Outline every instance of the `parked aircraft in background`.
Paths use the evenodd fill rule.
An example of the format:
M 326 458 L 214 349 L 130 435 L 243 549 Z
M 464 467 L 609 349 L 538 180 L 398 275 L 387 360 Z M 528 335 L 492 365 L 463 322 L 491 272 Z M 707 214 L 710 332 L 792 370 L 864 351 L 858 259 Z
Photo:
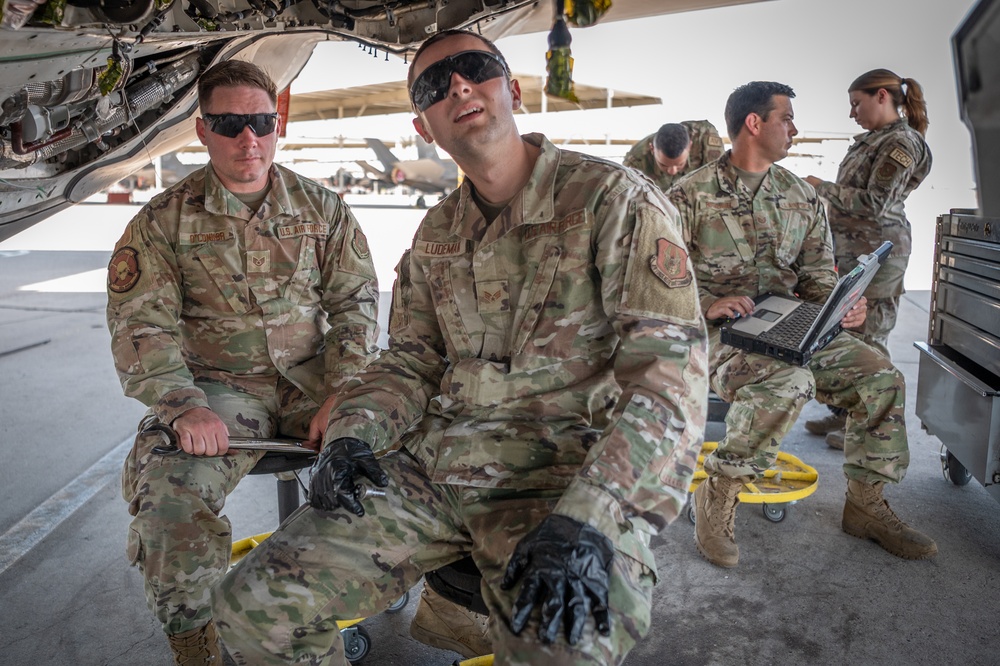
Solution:
M 179 160 L 176 152 L 170 152 L 163 155 L 118 183 L 118 188 L 127 191 L 169 187 L 181 180 L 194 171 L 202 167 L 201 163 L 185 164 Z
M 0 241 L 124 179 L 159 156 L 193 142 L 197 106 L 195 83 L 200 73 L 215 62 L 236 57 L 265 66 L 281 90 L 287 87 L 306 63 L 316 43 L 326 40 L 350 41 L 405 58 L 429 35 L 444 29 L 474 27 L 490 39 L 551 29 L 554 3 L 525 0 L 251 0 L 28 0 L 4 2 L 0 26 L 0 183 Z M 600 21 L 613 21 L 767 0 L 616 0 Z
M 417 136 L 416 141 L 418 160 L 399 160 L 381 140 L 374 138 L 365 139 L 376 155 L 383 168 L 381 170 L 362 160 L 356 161 L 370 176 L 388 185 L 404 185 L 424 193 L 437 193 L 446 194 L 458 187 L 459 177 L 457 164 L 451 159 L 444 160 L 438 154 L 435 148 Z

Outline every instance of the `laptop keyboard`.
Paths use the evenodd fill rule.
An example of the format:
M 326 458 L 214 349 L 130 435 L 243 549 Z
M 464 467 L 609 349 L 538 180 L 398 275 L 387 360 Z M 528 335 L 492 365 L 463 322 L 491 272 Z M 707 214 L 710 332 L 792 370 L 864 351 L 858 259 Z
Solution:
M 823 306 L 817 304 L 804 302 L 797 307 L 795 311 L 769 330 L 759 336 L 760 340 L 773 344 L 789 348 L 798 348 L 803 338 L 821 311 Z

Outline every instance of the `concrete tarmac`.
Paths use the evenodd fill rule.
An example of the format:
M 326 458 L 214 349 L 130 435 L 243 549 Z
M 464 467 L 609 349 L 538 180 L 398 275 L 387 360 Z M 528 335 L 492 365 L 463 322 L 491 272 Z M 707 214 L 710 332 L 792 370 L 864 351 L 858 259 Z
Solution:
M 914 414 L 918 356 L 912 341 L 926 339 L 928 292 L 905 294 L 897 327 L 890 342 L 894 360 L 907 379 L 911 465 L 904 483 L 887 489 L 886 497 L 903 519 L 937 539 L 940 555 L 929 561 L 910 562 L 893 557 L 874 544 L 848 536 L 839 529 L 845 487 L 841 454 L 803 430 L 803 420 L 824 415 L 824 407 L 810 403 L 782 447 L 819 470 L 817 492 L 789 508 L 783 522 L 768 522 L 758 505 L 743 504 L 737 513 L 736 535 L 742 557 L 737 569 L 720 569 L 701 559 L 693 543 L 693 527 L 684 516 L 652 541 L 659 569 L 650 633 L 624 662 L 629 666 L 759 663 L 780 664 L 998 664 L 1000 640 L 1000 506 L 975 480 L 960 488 L 943 479 L 939 458 L 941 442 L 924 432 Z M 144 406 L 122 396 L 108 349 L 103 292 L 21 290 L 26 285 L 105 268 L 110 250 L 10 250 L 0 245 L 0 573 L 0 664 L 103 665 L 170 664 L 170 653 L 162 633 L 146 607 L 139 573 L 125 561 L 124 544 L 129 517 L 120 495 L 118 472 Z M 409 637 L 408 628 L 420 587 L 400 613 L 369 618 L 364 623 L 374 641 L 365 666 L 447 666 L 458 655 L 426 647 Z M 225 507 L 237 538 L 272 530 L 278 519 L 273 476 L 248 476 Z M 722 436 L 721 424 L 712 424 L 708 439 Z

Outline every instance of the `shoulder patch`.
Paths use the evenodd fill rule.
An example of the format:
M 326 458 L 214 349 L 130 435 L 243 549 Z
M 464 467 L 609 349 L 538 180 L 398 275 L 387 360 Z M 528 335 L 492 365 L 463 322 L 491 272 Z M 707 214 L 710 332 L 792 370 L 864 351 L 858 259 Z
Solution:
M 714 135 L 709 135 L 707 138 L 707 143 L 712 146 L 720 147 L 724 146 L 724 141 L 720 136 Z
M 108 269 L 108 288 L 115 293 L 125 293 L 132 289 L 137 283 L 141 274 L 138 259 L 138 252 L 130 246 L 124 246 L 116 251 L 110 261 Z
M 880 166 L 876 172 L 875 177 L 876 183 L 881 186 L 888 185 L 892 180 L 897 170 L 897 166 L 894 163 L 887 161 Z
M 351 243 L 352 248 L 359 258 L 366 259 L 370 256 L 370 249 L 366 237 L 360 229 L 356 228 L 354 231 Z
M 897 162 L 905 168 L 910 167 L 915 160 L 901 148 L 897 146 L 893 149 L 889 155 L 889 158 Z
M 687 252 L 680 246 L 664 238 L 657 238 L 657 253 L 650 258 L 650 267 L 655 276 L 671 288 L 682 287 L 691 284 L 693 277 L 687 270 Z

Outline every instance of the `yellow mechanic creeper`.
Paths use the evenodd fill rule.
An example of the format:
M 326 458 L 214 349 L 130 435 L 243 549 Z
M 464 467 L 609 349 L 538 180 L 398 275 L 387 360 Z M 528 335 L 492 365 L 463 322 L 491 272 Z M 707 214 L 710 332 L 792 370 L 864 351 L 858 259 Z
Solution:
M 460 661 L 455 661 L 452 666 L 492 666 L 494 662 L 494 656 L 490 654 Z
M 738 496 L 741 503 L 750 504 L 761 504 L 764 516 L 772 522 L 779 522 L 785 519 L 788 506 L 814 493 L 818 483 L 818 471 L 793 455 L 779 450 L 777 459 L 773 466 L 765 472 L 762 478 L 744 484 L 744 488 Z M 698 458 L 698 464 L 689 489 L 691 493 L 708 477 L 704 469 L 704 460 L 706 455 L 717 449 L 718 442 L 705 442 Z M 695 513 L 693 501 L 689 498 L 687 505 L 687 514 L 691 523 L 695 523 Z

